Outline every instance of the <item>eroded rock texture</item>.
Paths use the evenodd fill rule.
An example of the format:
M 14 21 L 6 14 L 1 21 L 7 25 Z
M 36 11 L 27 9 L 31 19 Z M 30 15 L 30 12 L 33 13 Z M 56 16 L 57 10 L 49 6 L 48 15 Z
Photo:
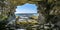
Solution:
M 3 23 L 4 24 L 7 23 L 7 20 L 9 22 L 10 18 L 12 19 L 11 17 L 13 17 L 13 18 L 15 17 L 14 11 L 15 12 L 16 6 L 25 4 L 26 3 L 36 4 L 39 7 L 37 8 L 39 14 L 41 15 L 39 16 L 38 21 L 39 21 L 39 24 L 44 24 L 50 22 L 54 24 L 59 22 L 58 21 L 60 21 L 60 0 L 0 0 L 0 20 L 2 22 L 1 24 Z M 4 22 L 4 23 L 3 22 Z

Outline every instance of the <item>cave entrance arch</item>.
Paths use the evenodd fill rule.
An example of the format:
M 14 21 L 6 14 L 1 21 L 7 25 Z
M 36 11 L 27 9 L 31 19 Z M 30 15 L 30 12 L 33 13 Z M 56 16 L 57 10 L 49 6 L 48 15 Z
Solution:
M 44 24 L 45 23 L 45 18 L 44 15 L 42 13 L 45 13 L 41 11 L 44 11 L 44 9 L 46 9 L 45 6 L 44 6 L 45 4 L 43 5 L 43 3 L 45 2 L 44 0 L 14 0 L 12 1 L 12 0 L 9 0 L 10 3 L 12 8 L 13 7 L 13 11 L 11 10 L 14 13 L 16 11 L 15 9 L 16 9 L 17 6 L 21 6 L 21 5 L 24 5 L 25 3 L 34 4 L 37 6 L 37 12 L 40 15 L 38 16 L 38 20 L 40 24 Z M 43 6 L 41 7 L 41 6 Z M 42 3 L 43 2 L 43 3 Z M 41 5 L 42 4 L 42 5 Z
M 36 7 L 37 9 L 36 10 L 37 12 L 36 12 L 38 14 L 38 20 L 37 20 L 38 22 L 43 24 L 44 22 L 43 21 L 44 21 L 44 18 L 40 11 L 38 10 L 39 7 L 38 7 L 37 3 L 28 3 L 28 4 L 35 4 Z M 23 5 L 26 4 L 25 2 L 23 5 L 18 5 L 18 6 L 23 6 Z M 17 7 L 17 6 L 16 7 Z M 17 11 L 17 10 L 16 10 Z M 30 11 L 31 11 L 31 10 Z M 40 14 L 40 15 L 39 14 Z M 41 20 L 41 21 L 40 21 Z M 43 23 L 42 22 L 43 22 Z

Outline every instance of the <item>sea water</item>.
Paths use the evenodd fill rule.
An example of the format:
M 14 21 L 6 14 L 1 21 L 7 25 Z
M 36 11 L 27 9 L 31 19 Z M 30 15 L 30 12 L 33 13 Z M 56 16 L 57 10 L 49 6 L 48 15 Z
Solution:
M 39 14 L 37 13 L 18 13 L 14 15 L 19 16 L 30 16 L 34 15 L 35 16 L 39 16 Z

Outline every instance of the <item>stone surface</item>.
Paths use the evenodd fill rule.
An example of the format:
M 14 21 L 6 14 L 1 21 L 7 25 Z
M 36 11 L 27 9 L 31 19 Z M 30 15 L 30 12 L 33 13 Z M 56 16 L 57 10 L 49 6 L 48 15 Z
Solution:
M 50 21 L 53 22 L 55 20 L 56 20 L 55 16 L 59 16 L 60 16 L 60 0 L 0 0 L 0 22 L 2 20 L 3 21 L 9 19 L 10 15 L 11 17 L 15 17 L 14 11 L 15 13 L 16 6 L 25 4 L 26 3 L 36 4 L 38 7 L 37 9 L 39 14 L 43 14 L 40 16 L 39 15 L 38 21 L 42 23 L 39 24 L 45 24 L 43 23 L 50 22 Z M 60 19 L 58 19 L 57 23 L 58 22 Z M 42 19 L 39 18 L 41 17 Z M 60 17 L 57 17 L 59 18 L 60 18 Z M 42 17 L 43 17 L 44 18 L 42 18 Z M 52 20 L 53 20 L 53 21 L 52 21 Z

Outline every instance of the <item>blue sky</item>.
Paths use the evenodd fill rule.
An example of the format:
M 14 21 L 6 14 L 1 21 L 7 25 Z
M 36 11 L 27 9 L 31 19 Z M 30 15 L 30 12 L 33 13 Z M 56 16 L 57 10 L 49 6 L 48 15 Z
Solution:
M 15 14 L 16 13 L 37 13 L 37 6 L 35 4 L 31 4 L 27 3 L 21 6 L 17 6 Z

